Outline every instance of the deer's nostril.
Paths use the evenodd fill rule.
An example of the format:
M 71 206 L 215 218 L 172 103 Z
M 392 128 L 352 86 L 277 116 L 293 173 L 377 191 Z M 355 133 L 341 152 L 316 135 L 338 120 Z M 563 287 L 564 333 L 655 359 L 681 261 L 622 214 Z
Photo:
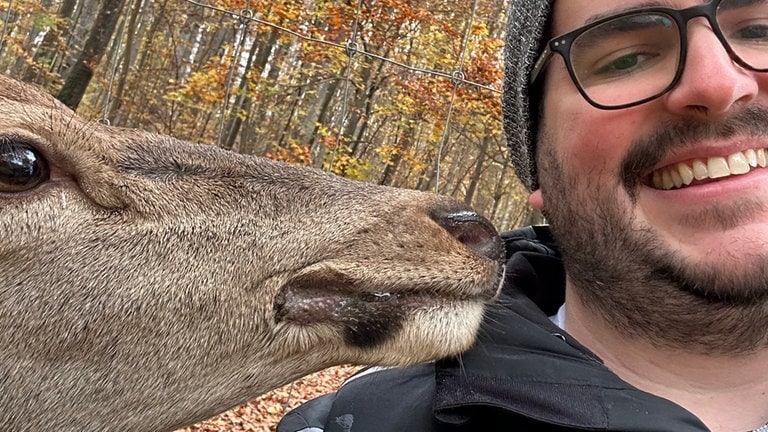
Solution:
M 502 241 L 493 225 L 484 217 L 472 211 L 458 211 L 454 212 L 436 212 L 431 215 L 432 219 L 441 226 L 463 244 L 480 254 L 490 259 L 497 261 L 503 260 L 504 256 L 504 250 Z

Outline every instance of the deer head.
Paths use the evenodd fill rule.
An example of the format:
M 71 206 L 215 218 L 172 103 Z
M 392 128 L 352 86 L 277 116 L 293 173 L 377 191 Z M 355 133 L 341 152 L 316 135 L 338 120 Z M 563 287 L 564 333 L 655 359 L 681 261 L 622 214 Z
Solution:
M 466 207 L 444 197 L 350 181 L 329 174 L 143 132 L 85 121 L 42 91 L 0 75 L 0 333 L 0 424 L 4 430 L 139 431 L 171 430 L 215 414 L 301 376 L 339 363 L 403 365 L 457 353 L 471 345 L 486 303 L 495 295 L 501 279 L 502 245 L 490 223 Z

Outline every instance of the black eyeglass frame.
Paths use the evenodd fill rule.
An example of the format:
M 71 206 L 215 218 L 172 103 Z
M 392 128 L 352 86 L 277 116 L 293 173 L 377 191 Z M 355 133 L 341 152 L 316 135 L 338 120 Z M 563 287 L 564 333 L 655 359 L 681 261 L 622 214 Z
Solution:
M 605 110 L 615 110 L 627 108 L 643 104 L 659 97 L 673 89 L 679 81 L 683 71 L 687 54 L 687 22 L 696 17 L 705 17 L 714 33 L 729 55 L 737 64 L 746 69 L 757 72 L 768 72 L 768 68 L 760 69 L 752 67 L 737 55 L 724 36 L 717 22 L 716 14 L 720 4 L 723 0 L 714 0 L 709 2 L 683 9 L 676 9 L 661 7 L 654 7 L 631 10 L 611 16 L 600 19 L 572 31 L 551 39 L 546 43 L 545 48 L 535 62 L 530 75 L 529 84 L 533 85 L 554 53 L 559 54 L 564 60 L 568 72 L 573 82 L 582 96 L 594 107 Z M 680 38 L 680 56 L 678 61 L 677 70 L 669 85 L 655 94 L 637 101 L 616 105 L 605 105 L 592 100 L 579 82 L 572 64 L 570 53 L 573 42 L 584 33 L 607 22 L 633 15 L 643 15 L 652 13 L 664 15 L 672 19 L 678 27 Z

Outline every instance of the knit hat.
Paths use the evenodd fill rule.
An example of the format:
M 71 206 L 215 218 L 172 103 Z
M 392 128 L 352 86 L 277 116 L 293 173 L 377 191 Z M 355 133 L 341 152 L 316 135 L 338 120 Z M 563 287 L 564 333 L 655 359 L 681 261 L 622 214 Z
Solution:
M 505 70 L 502 101 L 504 128 L 511 159 L 518 177 L 525 187 L 531 190 L 537 189 L 537 173 L 535 161 L 535 141 L 537 130 L 537 120 L 541 94 L 540 86 L 529 86 L 529 76 L 544 41 L 541 40 L 547 26 L 551 0 L 510 0 L 511 5 L 509 10 L 504 55 Z

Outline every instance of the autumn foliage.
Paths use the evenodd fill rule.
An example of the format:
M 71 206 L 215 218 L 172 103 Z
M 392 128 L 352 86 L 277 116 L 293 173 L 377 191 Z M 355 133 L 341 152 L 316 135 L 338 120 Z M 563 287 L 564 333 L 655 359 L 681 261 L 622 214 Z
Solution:
M 465 201 L 502 227 L 519 224 L 526 217 L 525 194 L 511 171 L 502 134 L 500 98 L 505 2 L 498 0 L 450 2 L 390 0 L 376 0 L 295 2 L 287 0 L 109 0 L 120 16 L 105 41 L 104 54 L 97 63 L 87 65 L 94 73 L 77 111 L 95 120 L 103 118 L 116 125 L 141 128 L 239 151 L 312 166 L 356 179 L 406 188 L 436 190 Z M 55 94 L 74 79 L 71 74 L 91 33 L 103 30 L 98 18 L 108 3 L 91 0 L 17 0 L 0 6 L 0 13 L 8 17 L 0 50 L 0 67 L 14 76 L 40 84 Z

